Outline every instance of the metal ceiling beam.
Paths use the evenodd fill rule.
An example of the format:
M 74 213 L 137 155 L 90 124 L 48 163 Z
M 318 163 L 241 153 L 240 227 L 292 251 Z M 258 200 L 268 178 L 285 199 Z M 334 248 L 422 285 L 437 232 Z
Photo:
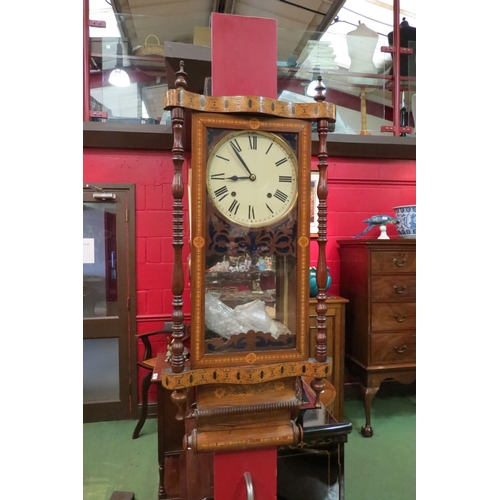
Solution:
M 119 14 L 125 14 L 130 18 L 132 18 L 130 8 L 127 1 L 125 3 L 127 8 L 124 9 L 120 0 L 110 0 L 115 16 L 117 20 L 117 25 L 121 35 L 122 43 L 126 45 L 127 49 L 127 54 L 133 54 L 133 48 L 131 43 L 131 35 L 128 30 L 127 24 L 124 16 Z M 135 36 L 135 32 L 132 36 L 136 37 Z
M 309 12 L 317 14 L 324 15 L 324 13 L 313 9 L 296 4 L 287 0 L 279 0 L 280 2 L 285 3 L 289 5 L 294 6 L 301 9 L 305 10 Z
M 326 13 L 316 12 L 324 16 L 323 19 L 314 31 L 314 33 L 310 36 L 310 31 L 306 32 L 295 49 L 294 54 L 298 57 L 302 52 L 304 48 L 309 40 L 319 40 L 324 33 L 332 23 L 334 19 L 343 6 L 347 0 L 334 0 Z M 299 8 L 303 8 L 299 5 L 295 6 Z M 290 4 L 288 1 L 285 3 Z
M 333 0 L 332 4 L 326 13 L 318 11 L 296 4 L 288 0 L 279 0 L 280 2 L 302 9 L 312 13 L 317 14 L 324 16 L 323 20 L 318 26 L 316 32 L 324 33 L 332 23 L 334 19 L 338 13 L 345 4 L 346 0 Z
M 325 15 L 323 20 L 318 27 L 317 31 L 323 33 L 325 32 L 332 23 L 334 19 L 345 4 L 346 0 L 333 0 L 332 4 Z
M 237 0 L 214 0 L 213 4 L 213 8 L 212 11 L 218 13 L 232 14 L 234 13 L 235 5 L 235 1 Z

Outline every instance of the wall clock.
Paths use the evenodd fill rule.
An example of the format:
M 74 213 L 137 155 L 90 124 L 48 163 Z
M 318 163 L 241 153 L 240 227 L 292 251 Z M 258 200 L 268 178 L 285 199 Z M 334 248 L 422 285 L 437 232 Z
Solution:
M 283 219 L 295 205 L 298 190 L 297 186 L 298 164 L 294 151 L 279 135 L 265 132 L 244 130 L 230 133 L 213 148 L 207 161 L 206 175 L 207 192 L 213 206 L 232 223 L 252 229 L 275 224 Z
M 173 340 L 169 366 L 162 371 L 162 386 L 172 392 L 172 398 L 179 407 L 178 419 L 192 419 L 184 441 L 185 448 L 198 452 L 222 451 L 299 443 L 300 430 L 295 421 L 301 405 L 300 376 L 311 376 L 317 404 L 333 362 L 326 352 L 326 176 L 326 139 L 329 121 L 335 120 L 335 105 L 324 102 L 323 87 L 320 82 L 315 104 L 293 104 L 255 96 L 210 97 L 187 92 L 182 63 L 174 88 L 165 93 L 164 108 L 172 112 L 174 177 L 172 182 L 174 268 L 172 276 Z M 310 187 L 311 137 L 312 121 L 317 123 L 319 141 L 318 164 L 318 204 L 317 323 L 314 352 L 309 351 Z M 186 239 L 183 197 L 184 133 L 187 114 L 191 117 L 191 160 L 189 220 L 191 333 L 189 362 L 184 359 L 183 326 L 184 261 L 182 247 Z M 186 408 L 187 388 L 196 389 L 195 405 Z
M 287 360 L 306 360 L 309 355 L 306 339 L 309 326 L 307 321 L 309 249 L 310 124 L 306 121 L 254 116 L 192 113 L 192 126 L 194 146 L 192 158 L 192 227 L 191 244 L 192 367 L 246 365 Z

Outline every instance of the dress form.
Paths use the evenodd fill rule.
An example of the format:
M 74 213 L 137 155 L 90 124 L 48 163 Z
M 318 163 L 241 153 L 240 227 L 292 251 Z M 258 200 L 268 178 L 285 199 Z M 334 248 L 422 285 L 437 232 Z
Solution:
M 357 28 L 346 35 L 346 39 L 348 47 L 348 54 L 351 59 L 351 63 L 349 71 L 354 73 L 377 74 L 377 69 L 373 61 L 373 57 L 378 41 L 378 34 L 374 31 L 361 22 Z M 366 86 L 374 86 L 380 84 L 379 79 L 355 76 L 348 76 L 348 83 L 357 85 L 354 87 L 348 87 L 352 90 L 359 89 L 361 101 L 361 126 L 360 135 L 371 135 L 367 130 L 366 105 L 366 92 L 375 88 L 366 88 Z
M 416 28 L 410 26 L 407 20 L 403 16 L 403 20 L 400 24 L 400 47 L 413 48 L 413 54 L 400 54 L 400 76 L 407 77 L 416 77 L 416 68 L 415 64 L 416 58 Z M 393 45 L 394 32 L 390 32 L 387 36 L 390 45 Z M 392 67 L 389 74 L 393 75 L 393 69 Z M 391 53 L 392 58 L 395 57 Z
M 377 74 L 378 71 L 373 61 L 373 57 L 378 41 L 378 34 L 374 31 L 368 28 L 364 23 L 360 23 L 356 29 L 346 34 L 346 38 L 348 49 L 348 54 L 351 60 L 349 71 L 355 73 L 360 73 Z M 354 76 L 348 76 L 348 83 L 367 86 L 368 85 L 376 85 L 380 83 L 379 79 Z

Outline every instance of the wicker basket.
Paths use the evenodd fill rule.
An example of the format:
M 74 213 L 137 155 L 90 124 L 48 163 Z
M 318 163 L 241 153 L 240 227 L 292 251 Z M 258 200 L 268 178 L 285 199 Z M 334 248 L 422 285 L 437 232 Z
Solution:
M 145 44 L 134 49 L 134 56 L 157 56 L 164 57 L 164 47 L 160 43 L 159 39 L 154 35 L 148 35 L 145 40 Z M 148 44 L 148 40 L 151 38 L 156 39 L 157 43 L 155 44 Z

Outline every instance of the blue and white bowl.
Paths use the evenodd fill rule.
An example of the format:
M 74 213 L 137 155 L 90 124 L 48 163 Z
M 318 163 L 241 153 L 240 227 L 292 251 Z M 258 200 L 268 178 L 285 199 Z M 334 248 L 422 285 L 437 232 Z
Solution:
M 411 238 L 416 238 L 416 205 L 403 205 L 401 206 L 397 206 L 393 208 L 395 212 L 395 217 L 400 222 L 396 226 L 398 233 L 400 238 L 410 239 Z

